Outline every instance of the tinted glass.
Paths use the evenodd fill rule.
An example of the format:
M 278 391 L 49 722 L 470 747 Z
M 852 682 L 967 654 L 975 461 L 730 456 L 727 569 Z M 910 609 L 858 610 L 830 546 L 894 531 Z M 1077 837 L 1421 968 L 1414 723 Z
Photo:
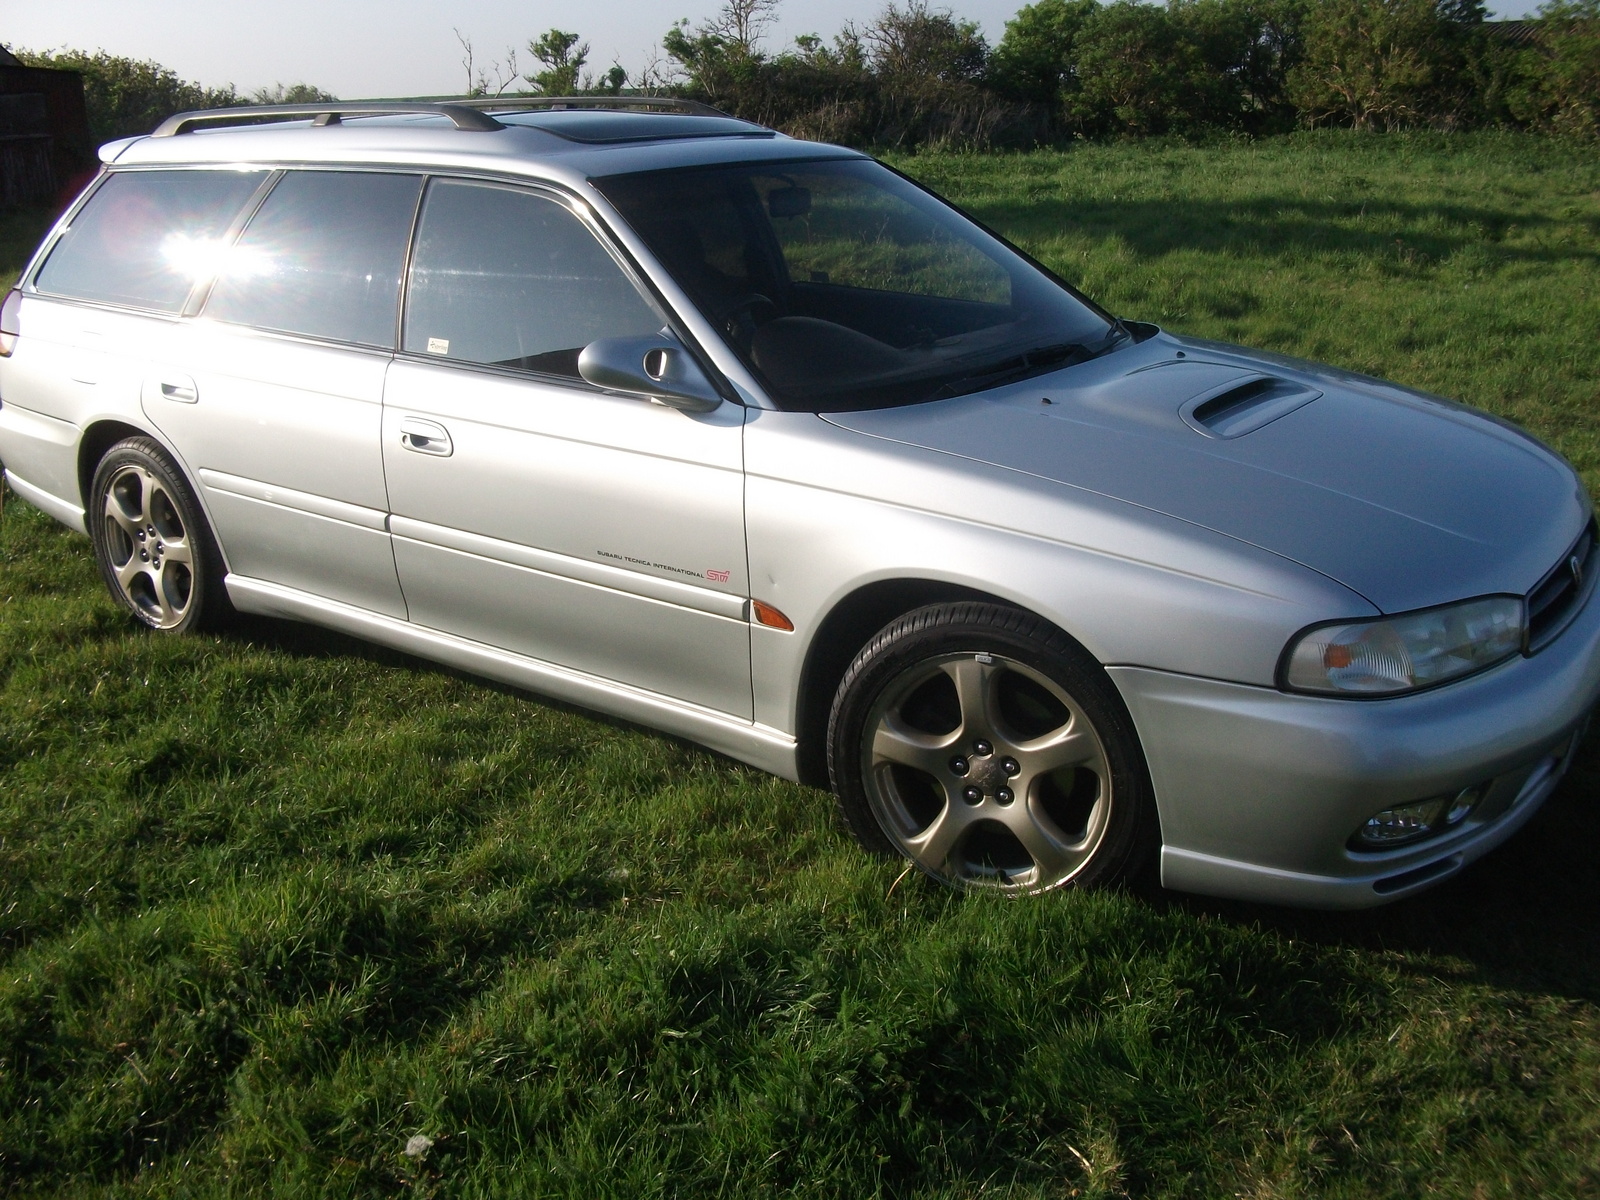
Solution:
M 132 171 L 115 173 L 98 188 L 53 249 L 35 281 L 40 292 L 169 312 L 180 310 L 194 283 L 212 269 L 228 226 L 265 177 L 258 171 Z
M 907 403 L 974 391 L 1026 374 L 1064 366 L 1108 349 L 1123 337 L 1105 314 L 940 200 L 877 164 L 856 158 L 656 172 L 596 181 L 667 268 L 784 407 L 823 410 Z
M 380 347 L 393 346 L 401 273 L 421 182 L 420 176 L 294 170 L 279 181 L 227 256 L 204 311 L 208 318 L 278 331 Z
M 955 299 L 990 305 L 1010 305 L 1011 277 L 1002 265 L 969 240 L 952 223 L 937 220 L 926 208 L 914 205 L 906 197 L 846 173 L 810 171 L 801 185 L 777 174 L 757 175 L 752 181 L 770 220 L 790 279 L 820 284 Z
M 606 337 L 651 335 L 663 326 L 662 319 L 581 220 L 558 201 L 533 193 L 502 187 L 442 180 L 431 184 L 423 209 L 408 292 L 403 350 L 448 359 L 578 377 L 577 355 L 590 341 Z

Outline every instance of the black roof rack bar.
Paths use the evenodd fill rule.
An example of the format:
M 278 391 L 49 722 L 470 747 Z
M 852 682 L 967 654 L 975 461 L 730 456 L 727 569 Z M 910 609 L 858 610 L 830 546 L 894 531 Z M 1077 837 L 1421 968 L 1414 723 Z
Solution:
M 342 117 L 415 113 L 448 117 L 457 130 L 485 132 L 503 129 L 503 125 L 485 113 L 467 105 L 445 102 L 365 101 L 251 106 L 186 112 L 169 117 L 152 133 L 151 137 L 171 137 L 187 132 L 200 125 L 215 122 L 238 122 L 271 117 L 294 118 L 311 118 L 313 125 L 322 126 L 339 123 Z
M 677 97 L 631 95 L 540 96 L 509 96 L 451 99 L 448 103 L 479 110 L 512 109 L 569 109 L 638 110 L 727 117 L 732 115 L 703 102 Z

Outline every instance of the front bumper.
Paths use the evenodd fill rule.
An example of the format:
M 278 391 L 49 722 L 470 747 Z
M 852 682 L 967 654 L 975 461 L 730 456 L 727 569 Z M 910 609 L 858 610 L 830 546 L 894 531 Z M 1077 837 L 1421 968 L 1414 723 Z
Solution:
M 1150 768 L 1162 829 L 1162 883 L 1177 890 L 1318 908 L 1363 908 L 1396 899 L 1436 883 L 1503 842 L 1533 815 L 1564 774 L 1600 690 L 1600 603 L 1591 598 L 1563 633 L 1531 658 L 1517 658 L 1470 679 L 1417 695 L 1381 700 L 1329 699 L 1127 666 L 1109 669 L 1134 718 Z M 1368 817 L 1387 807 L 1445 794 L 1493 780 L 1487 796 L 1459 827 L 1405 847 L 1379 852 L 1354 852 L 1347 842 Z

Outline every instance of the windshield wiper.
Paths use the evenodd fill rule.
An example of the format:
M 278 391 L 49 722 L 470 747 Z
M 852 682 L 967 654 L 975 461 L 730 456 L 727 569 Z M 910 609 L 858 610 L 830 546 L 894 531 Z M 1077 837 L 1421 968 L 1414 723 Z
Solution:
M 1118 324 L 1099 342 L 1092 346 L 1081 343 L 1059 343 L 1031 349 L 945 383 L 926 399 L 933 400 L 948 398 L 985 387 L 996 386 L 1064 365 L 1073 365 L 1100 356 L 1129 335 Z

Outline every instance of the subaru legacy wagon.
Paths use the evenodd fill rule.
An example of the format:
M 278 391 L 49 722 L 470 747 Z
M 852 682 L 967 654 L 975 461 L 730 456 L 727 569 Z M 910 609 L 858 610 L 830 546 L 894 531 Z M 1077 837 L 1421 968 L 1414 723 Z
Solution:
M 309 621 L 682 736 L 789 778 L 829 787 L 856 838 L 952 886 L 1018 893 L 1111 882 L 1156 864 L 1167 887 L 1324 908 L 1376 905 L 1446 878 L 1520 828 L 1561 779 L 1600 685 L 1592 505 L 1570 465 L 1521 431 L 1450 402 L 1328 367 L 1181 337 L 1111 315 L 1036 261 L 906 177 L 858 152 L 797 140 L 687 102 L 597 101 L 312 105 L 187 114 L 101 149 L 104 168 L 50 233 L 0 311 L 0 458 L 14 492 L 89 537 L 108 588 L 135 619 L 164 633 L 207 628 L 239 611 Z

